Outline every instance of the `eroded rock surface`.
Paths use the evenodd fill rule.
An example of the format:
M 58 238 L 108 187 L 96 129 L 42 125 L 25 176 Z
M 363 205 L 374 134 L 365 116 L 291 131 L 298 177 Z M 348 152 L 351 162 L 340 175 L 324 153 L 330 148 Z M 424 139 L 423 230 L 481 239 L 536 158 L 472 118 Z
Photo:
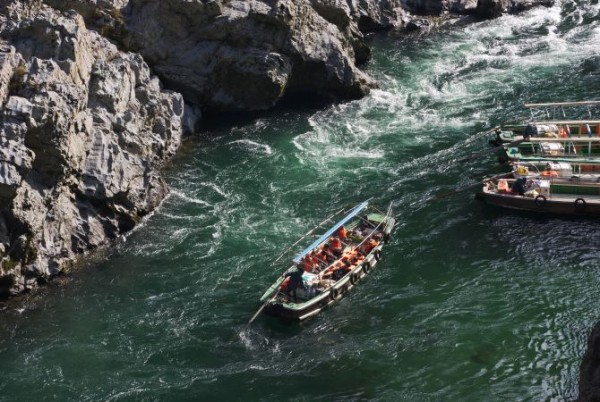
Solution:
M 587 348 L 580 366 L 579 387 L 579 395 L 577 401 L 582 402 L 596 402 L 600 401 L 600 322 L 597 322 L 588 338 Z
M 169 190 L 156 169 L 179 147 L 184 104 L 181 95 L 163 90 L 157 78 L 152 76 L 148 66 L 138 54 L 123 52 L 97 32 L 88 30 L 82 17 L 75 12 L 61 12 L 41 4 L 34 8 L 30 2 L 26 12 L 16 2 L 4 2 L 0 7 L 7 19 L 1 20 L 0 67 L 0 101 L 3 105 L 0 120 L 0 253 L 0 294 L 14 293 L 29 289 L 59 272 L 79 255 L 104 244 L 134 227 L 135 223 L 159 204 Z
M 356 67 L 356 48 L 362 60 L 365 56 L 361 51 L 362 35 L 351 21 L 349 7 L 335 7 L 336 2 L 299 0 L 291 1 L 238 1 L 132 0 L 125 11 L 129 36 L 126 40 L 132 48 L 140 52 L 166 84 L 182 93 L 187 100 L 212 111 L 240 111 L 266 109 L 272 107 L 287 94 L 306 93 L 327 97 L 356 98 L 364 95 L 375 83 L 370 77 Z

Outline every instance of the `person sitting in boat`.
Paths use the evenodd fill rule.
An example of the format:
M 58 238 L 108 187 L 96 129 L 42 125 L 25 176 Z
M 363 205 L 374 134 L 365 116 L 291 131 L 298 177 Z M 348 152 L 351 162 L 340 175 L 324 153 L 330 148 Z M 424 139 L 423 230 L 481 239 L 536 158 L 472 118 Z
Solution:
M 365 242 L 362 247 L 362 250 L 360 250 L 365 256 L 369 254 L 373 249 L 379 245 L 379 241 L 373 238 L 372 238 Z
M 310 272 L 315 273 L 319 273 L 321 269 L 320 265 L 321 261 L 317 257 L 315 250 L 312 250 L 307 256 L 311 266 Z
M 313 270 L 313 264 L 309 255 L 306 255 L 306 256 L 302 258 L 298 264 L 298 266 L 302 268 L 303 271 L 310 272 Z
M 337 258 L 333 253 L 328 243 L 327 243 L 323 245 L 322 254 L 324 255 L 326 263 L 329 264 L 335 261 Z
M 335 236 L 330 238 L 331 249 L 333 253 L 337 256 L 341 255 L 343 246 L 341 241 L 337 236 L 336 238 Z
M 351 240 L 359 242 L 363 239 L 365 235 L 362 230 L 361 226 L 358 226 L 351 231 L 349 235 Z
M 345 226 L 342 225 L 339 229 L 338 232 L 338 237 L 343 241 L 345 241 L 347 238 L 347 232 Z
M 319 265 L 321 268 L 322 269 L 328 266 L 329 265 L 327 257 L 327 254 L 322 250 L 320 251 L 315 253 L 315 255 L 319 263 Z
M 339 267 L 335 270 L 333 272 L 331 276 L 333 280 L 337 281 L 343 277 L 349 272 L 351 271 L 350 265 L 345 263 Z
M 351 271 L 350 262 L 344 262 L 340 261 L 333 266 L 329 269 L 327 271 L 322 277 L 324 279 L 331 279 L 337 281 L 343 277 L 347 273 Z
M 526 190 L 525 188 L 526 182 L 526 178 L 519 178 L 515 180 L 515 181 L 511 186 L 510 190 L 512 191 L 510 192 L 520 195 L 524 195 Z

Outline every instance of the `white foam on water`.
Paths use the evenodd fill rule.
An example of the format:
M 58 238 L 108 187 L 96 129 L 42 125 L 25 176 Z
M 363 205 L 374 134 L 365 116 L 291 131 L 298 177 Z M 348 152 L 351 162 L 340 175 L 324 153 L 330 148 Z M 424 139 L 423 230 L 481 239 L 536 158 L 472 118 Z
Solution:
M 250 151 L 255 152 L 262 153 L 266 155 L 270 155 L 273 154 L 273 150 L 269 145 L 261 143 L 247 139 L 240 139 L 242 140 L 237 140 L 229 142 L 228 145 L 237 144 L 242 145 L 246 149 Z
M 200 182 L 202 183 L 197 183 L 201 186 L 210 188 L 220 195 L 224 197 L 227 197 L 229 194 L 226 192 L 219 186 L 216 183 L 212 182 Z
M 213 205 L 201 199 L 189 196 L 182 192 L 177 190 L 172 190 L 170 194 L 171 194 L 175 197 L 177 197 L 187 202 L 199 205 L 212 207 Z

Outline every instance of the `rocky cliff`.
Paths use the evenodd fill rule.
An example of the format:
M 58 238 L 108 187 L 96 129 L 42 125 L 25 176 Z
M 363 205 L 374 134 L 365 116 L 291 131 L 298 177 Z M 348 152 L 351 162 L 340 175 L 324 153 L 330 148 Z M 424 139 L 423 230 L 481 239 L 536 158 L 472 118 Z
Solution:
M 183 105 L 182 95 L 162 89 L 159 80 L 151 75 L 148 66 L 138 54 L 123 52 L 97 32 L 87 29 L 82 17 L 74 12 L 61 13 L 40 3 L 3 2 L 1 6 L 0 81 L 0 102 L 3 106 L 0 118 L 0 256 L 0 293 L 5 295 L 30 289 L 64 269 L 79 255 L 97 247 L 129 230 L 146 214 L 158 205 L 168 191 L 157 170 L 163 161 L 175 152 L 180 142 Z
M 336 2 L 318 1 L 228 1 L 190 2 L 182 0 L 166 0 L 160 1 L 132 0 L 124 12 L 127 22 L 128 44 L 152 64 L 155 70 L 165 83 L 183 94 L 186 99 L 211 111 L 242 111 L 272 108 L 283 96 L 303 93 L 327 97 L 356 98 L 363 96 L 375 83 L 369 76 L 356 67 L 356 63 L 364 62 L 368 56 L 362 35 L 351 17 L 351 7 L 336 7 Z
M 588 346 L 580 366 L 579 389 L 579 396 L 577 401 L 584 402 L 596 402 L 600 401 L 600 322 L 597 322 L 588 338 Z

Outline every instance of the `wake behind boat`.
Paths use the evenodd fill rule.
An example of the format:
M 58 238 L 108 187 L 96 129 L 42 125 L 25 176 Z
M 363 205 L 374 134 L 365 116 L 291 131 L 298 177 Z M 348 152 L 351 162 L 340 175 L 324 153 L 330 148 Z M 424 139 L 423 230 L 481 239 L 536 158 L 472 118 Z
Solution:
M 367 200 L 355 207 L 292 259 L 292 264 L 269 288 L 261 298 L 265 313 L 287 320 L 303 320 L 318 313 L 327 306 L 339 300 L 371 272 L 381 258 L 383 245 L 388 241 L 395 222 L 390 205 L 386 213 L 369 206 Z M 333 221 L 339 217 L 333 216 L 325 221 Z

